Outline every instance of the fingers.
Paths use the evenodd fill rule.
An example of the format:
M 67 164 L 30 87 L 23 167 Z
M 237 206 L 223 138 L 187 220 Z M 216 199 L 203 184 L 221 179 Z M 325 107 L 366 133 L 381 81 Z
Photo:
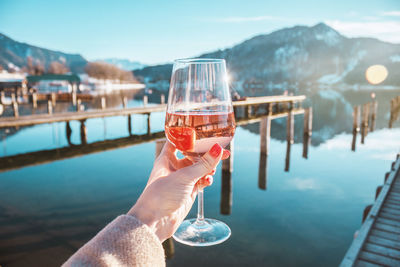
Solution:
M 228 158 L 229 158 L 230 154 L 230 151 L 229 150 L 225 150 L 225 148 L 222 156 L 222 160 L 224 160 Z
M 195 184 L 200 178 L 205 176 L 210 173 L 215 169 L 222 157 L 223 151 L 222 147 L 218 144 L 215 144 L 198 162 L 190 166 L 181 169 L 176 172 L 177 177 L 180 177 L 180 179 L 185 179 L 189 182 Z
M 198 185 L 199 189 L 204 189 L 204 188 L 212 185 L 213 181 L 213 177 L 210 175 L 206 175 L 208 176 L 202 177 L 197 183 L 197 187 Z

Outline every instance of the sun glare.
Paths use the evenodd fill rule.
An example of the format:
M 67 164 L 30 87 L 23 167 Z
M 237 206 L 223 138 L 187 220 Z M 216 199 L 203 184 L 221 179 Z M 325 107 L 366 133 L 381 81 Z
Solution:
M 367 68 L 365 75 L 367 81 L 371 84 L 375 85 L 381 83 L 386 79 L 388 75 L 388 71 L 386 67 L 382 65 L 373 65 Z

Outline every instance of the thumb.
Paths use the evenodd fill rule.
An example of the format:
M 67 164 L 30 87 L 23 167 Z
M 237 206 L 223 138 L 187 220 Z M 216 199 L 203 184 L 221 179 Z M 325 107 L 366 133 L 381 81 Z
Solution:
M 176 172 L 178 179 L 184 179 L 190 183 L 195 184 L 200 178 L 205 176 L 211 172 L 218 164 L 223 154 L 223 150 L 221 146 L 217 142 L 205 155 L 201 157 L 199 161 L 194 164 L 187 167 L 181 169 Z

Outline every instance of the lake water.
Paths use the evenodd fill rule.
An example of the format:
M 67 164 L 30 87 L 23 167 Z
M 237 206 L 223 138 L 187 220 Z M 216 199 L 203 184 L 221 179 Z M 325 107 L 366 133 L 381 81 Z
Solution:
M 333 130 L 328 135 L 322 126 L 313 133 L 319 141 L 309 148 L 308 159 L 302 157 L 303 144 L 299 143 L 292 144 L 289 173 L 284 171 L 286 151 L 284 118 L 273 122 L 270 152 L 267 161 L 267 190 L 258 188 L 260 151 L 260 138 L 257 131 L 258 123 L 238 128 L 234 140 L 234 170 L 230 177 L 232 184 L 232 205 L 229 216 L 221 214 L 221 197 L 226 197 L 227 192 L 221 190 L 222 170 L 218 168 L 213 185 L 205 191 L 205 216 L 225 221 L 231 227 L 232 237 L 221 245 L 201 248 L 190 247 L 174 242 L 174 256 L 166 261 L 169 266 L 338 266 L 351 242 L 355 231 L 360 228 L 363 209 L 374 201 L 376 187 L 383 184 L 383 179 L 400 148 L 400 128 L 386 129 L 383 125 L 368 135 L 364 145 L 359 144 L 359 137 L 355 153 L 350 150 L 352 137 L 349 131 Z M 134 203 L 146 184 L 154 159 L 155 143 L 152 142 L 0 173 L 0 266 L 46 266 L 59 265 L 115 217 L 127 211 Z M 39 150 L 67 146 L 65 135 L 65 123 L 24 128 L 3 138 L 0 156 L 7 156 Z M 88 142 L 124 137 L 128 135 L 126 117 L 87 120 Z M 147 129 L 146 116 L 134 115 L 132 125 L 134 134 L 145 134 Z M 152 132 L 162 131 L 165 113 L 152 114 Z M 80 144 L 79 123 L 72 122 L 72 143 Z M 324 113 L 314 109 L 314 121 L 318 124 L 329 119 L 318 115 Z M 296 125 L 302 125 L 303 115 L 295 116 Z M 339 129 L 344 122 L 338 121 L 330 129 Z M 194 217 L 198 206 L 194 205 L 189 216 Z M 296 126 L 296 132 L 302 136 L 302 129 Z M 347 112 L 350 122 L 352 115 Z

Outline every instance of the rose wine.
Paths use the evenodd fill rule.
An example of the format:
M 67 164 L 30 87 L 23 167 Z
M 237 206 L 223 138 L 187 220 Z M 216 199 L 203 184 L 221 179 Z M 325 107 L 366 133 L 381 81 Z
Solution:
M 233 112 L 200 112 L 195 112 L 185 113 L 183 112 L 167 113 L 166 117 L 165 128 L 166 136 L 171 143 L 179 150 L 185 154 L 192 156 L 200 155 L 206 152 L 216 143 L 220 144 L 222 147 L 226 147 L 234 136 L 235 128 L 235 121 Z

